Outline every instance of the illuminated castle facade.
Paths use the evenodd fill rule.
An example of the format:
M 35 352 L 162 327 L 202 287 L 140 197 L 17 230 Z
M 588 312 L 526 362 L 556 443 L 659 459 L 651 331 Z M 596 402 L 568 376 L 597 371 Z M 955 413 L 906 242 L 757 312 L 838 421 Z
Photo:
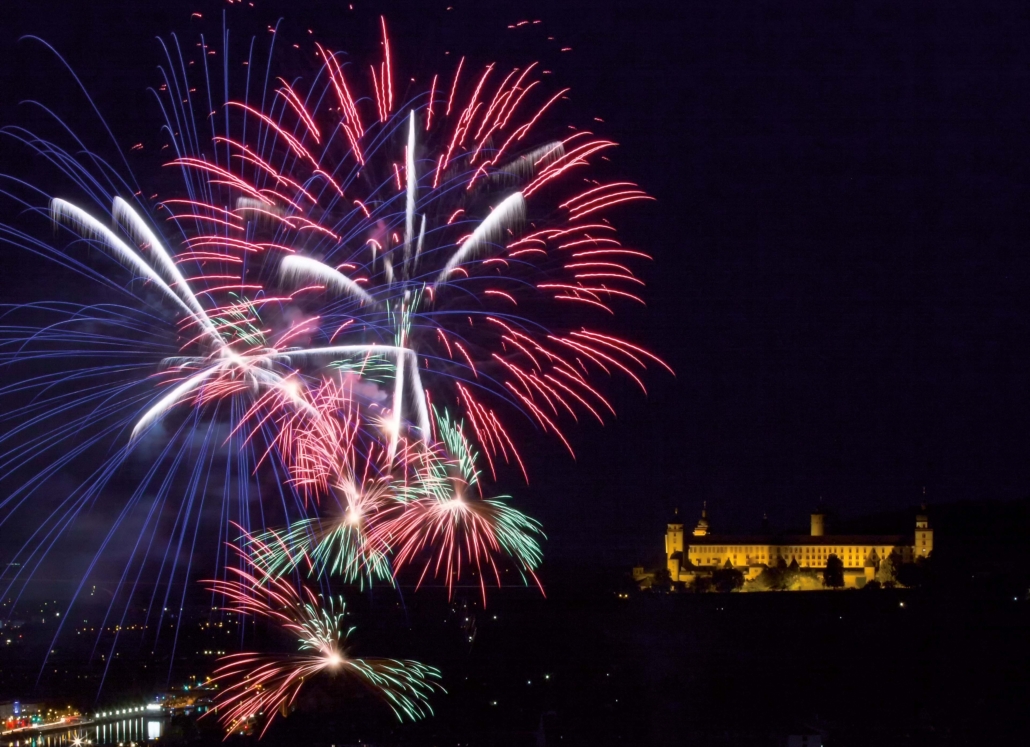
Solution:
M 665 543 L 668 570 L 673 581 L 692 583 L 698 575 L 708 574 L 728 564 L 744 573 L 746 579 L 756 578 L 765 568 L 796 563 L 800 570 L 823 570 L 831 553 L 843 562 L 845 587 L 852 588 L 861 587 L 874 578 L 881 561 L 895 552 L 904 564 L 928 557 L 933 549 L 934 535 L 924 508 L 916 517 L 914 535 L 825 535 L 825 516 L 820 510 L 811 515 L 811 530 L 809 535 L 775 535 L 769 534 L 745 536 L 711 534 L 705 507 L 699 521 L 688 537 L 677 516 L 668 525 Z

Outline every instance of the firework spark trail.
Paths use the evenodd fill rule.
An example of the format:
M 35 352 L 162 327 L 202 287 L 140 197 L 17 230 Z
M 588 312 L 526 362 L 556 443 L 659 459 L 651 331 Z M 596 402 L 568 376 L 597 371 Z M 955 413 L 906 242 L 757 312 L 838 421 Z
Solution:
M 485 605 L 487 577 L 492 575 L 498 586 L 502 585 L 500 564 L 504 557 L 511 558 L 525 583 L 540 584 L 535 572 L 543 558 L 538 539 L 544 537 L 539 524 L 507 504 L 506 497 L 483 499 L 481 475 L 476 466 L 477 456 L 460 423 L 454 422 L 447 413 L 437 411 L 435 415 L 435 428 L 441 440 L 437 448 L 421 448 L 409 461 L 414 474 L 394 484 L 394 494 L 401 505 L 393 510 L 382 510 L 368 529 L 368 539 L 372 546 L 381 546 L 390 557 L 395 573 L 410 565 L 423 562 L 419 584 L 429 575 L 443 577 L 450 594 L 464 572 L 476 576 Z
M 353 395 L 353 382 L 341 383 L 326 380 L 312 396 L 313 415 L 295 416 L 287 402 L 277 407 L 278 449 L 289 457 L 291 480 L 303 494 L 319 502 L 326 496 L 334 497 L 341 511 L 338 519 L 327 516 L 293 523 L 287 530 L 275 530 L 259 535 L 256 540 L 274 553 L 263 562 L 276 574 L 282 574 L 306 562 L 312 572 L 338 576 L 348 583 L 371 584 L 376 580 L 393 584 L 394 578 L 386 547 L 369 541 L 368 530 L 382 515 L 399 505 L 392 489 L 396 464 L 408 464 L 413 445 L 406 445 L 398 459 L 388 459 L 386 448 L 380 446 L 371 426 L 363 422 L 359 406 Z
M 506 504 L 502 498 L 488 499 L 470 499 L 457 493 L 448 498 L 417 498 L 406 503 L 396 518 L 385 520 L 371 532 L 371 541 L 389 545 L 395 553 L 392 558 L 395 572 L 417 562 L 420 555 L 426 556 L 421 572 L 419 584 L 429 575 L 443 578 L 450 594 L 464 572 L 475 572 L 485 606 L 487 578 L 492 575 L 498 586 L 503 586 L 499 558 L 503 556 L 513 558 L 524 582 L 531 581 L 542 589 L 535 571 L 542 558 L 538 541 L 534 535 L 543 536 L 538 523 Z
M 275 574 L 260 560 L 275 554 L 275 550 L 259 540 L 247 537 L 246 544 L 255 552 L 249 553 L 234 548 L 245 565 L 241 568 L 229 568 L 232 579 L 205 581 L 213 592 L 227 600 L 227 610 L 247 616 L 263 618 L 296 640 L 297 651 L 288 655 L 245 652 L 222 656 L 212 679 L 223 686 L 216 698 L 220 721 L 229 733 L 240 723 L 262 712 L 268 715 L 262 734 L 269 728 L 279 710 L 292 704 L 306 681 L 316 675 L 350 677 L 367 687 L 385 702 L 399 720 L 417 720 L 433 713 L 427 699 L 435 691 L 441 691 L 439 671 L 416 661 L 351 657 L 346 644 L 352 631 L 344 628 L 344 606 L 342 600 L 324 599 L 306 586 Z

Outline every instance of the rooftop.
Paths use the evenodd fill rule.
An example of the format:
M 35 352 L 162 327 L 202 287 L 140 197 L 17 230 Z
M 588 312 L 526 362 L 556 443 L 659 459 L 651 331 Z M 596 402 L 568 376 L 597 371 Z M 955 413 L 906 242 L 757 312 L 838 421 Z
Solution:
M 756 535 L 716 535 L 697 536 L 688 538 L 688 545 L 693 546 L 732 545 L 761 545 L 778 546 L 795 545 L 816 546 L 845 545 L 882 546 L 913 545 L 913 536 L 899 535 L 825 535 L 821 536 L 776 534 Z

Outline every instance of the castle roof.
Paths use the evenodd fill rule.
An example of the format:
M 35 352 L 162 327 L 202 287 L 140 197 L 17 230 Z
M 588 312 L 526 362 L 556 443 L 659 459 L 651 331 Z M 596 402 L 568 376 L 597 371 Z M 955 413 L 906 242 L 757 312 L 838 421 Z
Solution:
M 708 535 L 689 537 L 686 542 L 691 546 L 736 545 L 761 545 L 778 546 L 791 545 L 814 546 L 839 545 L 888 546 L 913 545 L 913 537 L 903 535 L 828 535 L 818 536 L 806 535 Z

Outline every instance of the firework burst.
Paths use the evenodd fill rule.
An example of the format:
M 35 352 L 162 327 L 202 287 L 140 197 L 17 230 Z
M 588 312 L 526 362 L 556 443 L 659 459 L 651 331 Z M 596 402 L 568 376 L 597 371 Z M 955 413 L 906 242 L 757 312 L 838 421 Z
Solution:
M 322 43 L 308 48 L 311 75 L 250 79 L 255 46 L 244 61 L 249 75 L 237 94 L 211 86 L 211 59 L 234 60 L 230 48 L 215 49 L 202 40 L 195 60 L 177 43 L 168 46 L 156 96 L 165 120 L 160 154 L 181 185 L 169 195 L 148 194 L 73 137 L 67 147 L 16 127 L 0 130 L 59 169 L 78 197 L 49 196 L 18 179 L 7 180 L 27 194 L 1 193 L 49 220 L 66 243 L 51 246 L 12 226 L 0 226 L 1 240 L 58 263 L 99 290 L 97 303 L 50 302 L 5 308 L 0 333 L 0 367 L 12 378 L 0 395 L 13 401 L 0 417 L 0 479 L 20 480 L 0 502 L 0 527 L 18 513 L 31 514 L 36 528 L 8 559 L 19 569 L 10 583 L 24 585 L 83 512 L 100 503 L 132 454 L 152 463 L 130 498 L 113 507 L 110 530 L 97 543 L 87 577 L 125 526 L 140 526 L 113 598 L 126 606 L 148 567 L 156 567 L 157 583 L 185 582 L 204 521 L 217 523 L 217 548 L 238 528 L 244 550 L 218 554 L 219 580 L 208 582 L 240 611 L 267 618 L 297 636 L 301 649 L 289 658 L 240 653 L 223 663 L 227 722 L 293 700 L 304 677 L 324 672 L 348 672 L 379 691 L 401 717 L 420 717 L 435 671 L 415 663 L 349 659 L 336 606 L 287 581 L 299 567 L 361 585 L 391 582 L 407 566 L 452 588 L 469 574 L 485 595 L 487 576 L 500 584 L 506 558 L 526 583 L 537 583 L 542 528 L 485 485 L 509 472 L 529 479 L 511 420 L 550 434 L 573 452 L 565 430 L 585 416 L 602 423 L 616 411 L 602 392 L 604 381 L 620 376 L 644 389 L 643 370 L 668 366 L 652 353 L 603 329 L 621 306 L 643 303 L 637 268 L 650 256 L 620 242 L 609 215 L 626 203 L 652 199 L 633 183 L 593 175 L 616 143 L 588 131 L 556 124 L 568 90 L 548 91 L 537 62 L 506 70 L 461 59 L 447 72 L 419 75 L 400 95 L 386 21 L 376 27 L 381 55 L 365 72 Z M 44 511 L 34 500 L 64 469 L 94 459 L 81 483 Z M 215 520 L 201 518 L 210 492 L 223 502 Z M 155 590 L 149 610 L 164 609 Z
M 392 459 L 375 441 L 364 445 L 360 437 L 368 435 L 348 389 L 328 383 L 314 399 L 316 416 L 283 415 L 282 440 L 294 448 L 291 462 L 296 481 L 317 496 L 325 493 L 337 499 L 341 511 L 337 519 L 313 519 L 297 522 L 284 531 L 271 531 L 258 537 L 269 568 L 280 574 L 306 563 L 312 572 L 340 576 L 349 582 L 394 581 L 394 573 L 424 557 L 419 583 L 428 575 L 444 578 L 450 592 L 465 570 L 475 573 L 485 598 L 485 579 L 491 574 L 501 586 L 500 564 L 505 557 L 512 558 L 524 581 L 538 582 L 534 573 L 542 559 L 538 538 L 543 537 L 539 524 L 506 504 L 507 497 L 483 499 L 483 477 L 477 466 L 478 455 L 461 422 L 455 422 L 447 412 L 433 409 L 433 430 L 438 440 L 432 444 L 402 441 L 400 453 Z
M 224 133 L 216 130 L 207 149 L 185 132 L 171 138 L 176 157 L 166 164 L 180 171 L 191 199 L 168 198 L 156 206 L 181 234 L 181 250 L 172 253 L 136 207 L 117 195 L 110 211 L 121 234 L 63 198 L 52 200 L 51 214 L 157 288 L 179 312 L 183 354 L 166 359 L 168 387 L 135 422 L 136 437 L 178 405 L 210 401 L 221 395 L 277 389 L 297 365 L 316 377 L 329 365 L 352 371 L 385 363 L 389 368 L 388 449 L 392 458 L 404 433 L 430 440 L 432 391 L 461 407 L 489 459 L 517 457 L 511 437 L 483 396 L 514 407 L 569 445 L 558 423 L 564 418 L 597 417 L 612 407 L 590 380 L 620 373 L 644 388 L 636 371 L 663 362 L 637 345 L 587 327 L 556 332 L 518 314 L 519 297 L 554 306 L 541 317 L 566 320 L 568 301 L 611 315 L 619 302 L 642 303 L 632 265 L 649 257 L 622 245 L 604 214 L 618 204 L 651 198 L 631 183 L 572 178 L 615 144 L 581 129 L 564 138 L 532 145 L 533 130 L 560 103 L 566 91 L 542 97 L 536 64 L 513 69 L 497 83 L 493 64 L 476 73 L 458 64 L 447 93 L 435 84 L 395 107 L 385 21 L 382 25 L 384 59 L 367 98 L 355 98 L 358 82 L 346 75 L 338 55 L 318 44 L 313 51 L 323 67 L 309 84 L 279 82 L 266 112 L 243 100 L 224 103 Z M 195 113 L 171 94 L 187 81 L 165 84 L 168 109 L 190 120 Z M 307 404 L 301 385 L 283 392 L 302 410 Z M 274 306 L 271 324 L 260 317 L 257 306 Z
M 293 703 L 307 680 L 319 675 L 349 677 L 369 688 L 387 704 L 399 720 L 415 720 L 432 714 L 427 698 L 440 687 L 438 670 L 415 661 L 377 658 L 355 658 L 349 655 L 347 640 L 354 629 L 344 627 L 345 608 L 342 600 L 325 599 L 308 588 L 274 573 L 261 559 L 274 555 L 273 550 L 257 539 L 247 538 L 253 553 L 239 552 L 244 567 L 230 569 L 234 579 L 206 581 L 211 589 L 228 600 L 228 610 L 244 615 L 265 619 L 297 641 L 297 651 L 289 654 L 242 652 L 222 657 L 212 679 L 222 686 L 216 701 L 220 721 L 228 732 L 256 714 L 267 714 L 263 735 L 277 714 Z
M 411 464 L 412 471 L 410 480 L 395 486 L 395 493 L 401 504 L 399 510 L 384 514 L 371 533 L 372 543 L 390 548 L 395 569 L 399 570 L 424 558 L 419 583 L 428 575 L 443 577 L 450 593 L 464 570 L 475 571 L 485 604 L 487 576 L 493 576 L 498 586 L 502 585 L 500 559 L 506 557 L 512 559 L 524 582 L 539 583 L 535 571 L 543 558 L 538 540 L 544 536 L 539 523 L 506 504 L 507 497 L 483 498 L 482 476 L 476 466 L 477 455 L 465 435 L 461 423 L 455 423 L 446 413 L 434 412 L 440 443 L 439 448 L 422 450 Z

